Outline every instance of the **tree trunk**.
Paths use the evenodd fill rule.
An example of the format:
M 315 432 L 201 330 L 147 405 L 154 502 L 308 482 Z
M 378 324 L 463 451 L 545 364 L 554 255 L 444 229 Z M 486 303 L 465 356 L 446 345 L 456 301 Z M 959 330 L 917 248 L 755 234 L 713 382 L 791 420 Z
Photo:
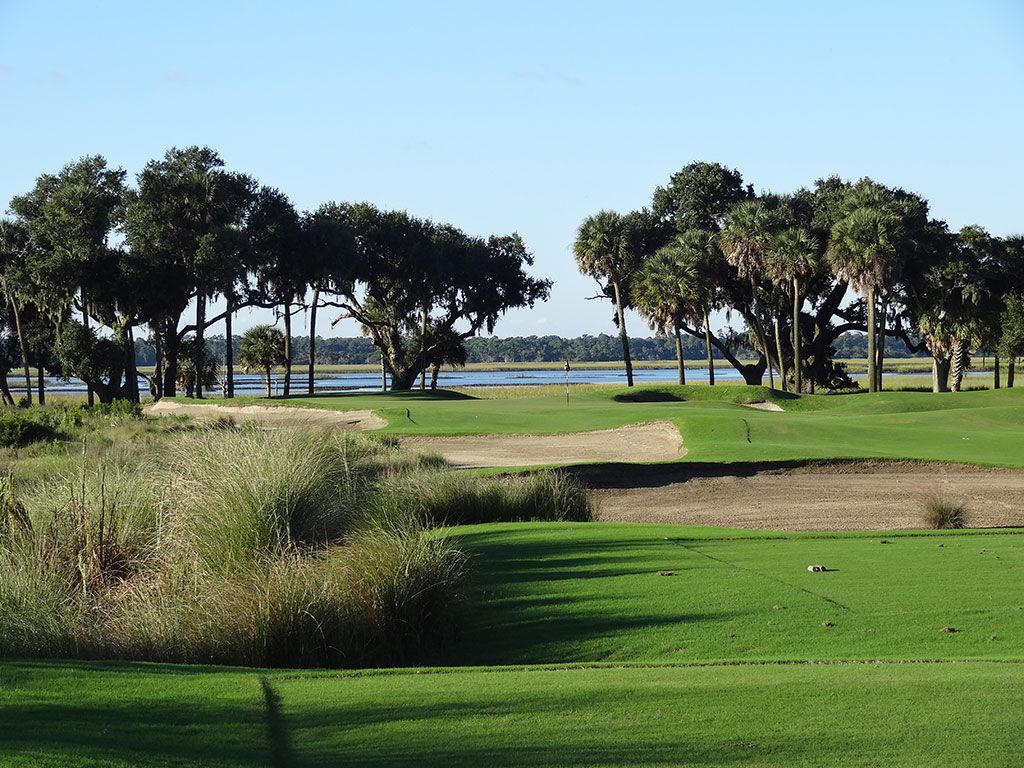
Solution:
M 620 338 L 622 346 L 628 388 L 634 385 L 632 364 L 629 347 L 629 342 L 626 328 L 620 288 L 618 281 L 612 281 Z
M 779 318 L 773 318 L 775 342 L 778 359 L 780 378 L 780 386 L 783 391 L 787 390 L 786 383 L 786 367 L 784 362 L 782 345 L 781 344 L 781 335 Z
M 45 375 L 44 368 L 41 364 L 37 369 L 38 401 L 39 405 L 45 405 L 46 398 L 45 391 Z
M 194 398 L 203 399 L 203 374 L 206 354 L 204 329 L 205 323 L 206 297 L 201 293 L 197 297 L 195 342 L 193 363 L 194 371 Z
M 994 354 L 994 372 L 993 389 L 1000 389 L 1001 383 L 1000 358 L 997 350 Z
M 20 321 L 20 312 L 15 298 L 12 294 L 8 294 L 9 299 L 12 309 L 20 352 L 22 357 L 23 367 L 26 389 L 26 397 L 28 405 L 32 405 L 32 381 L 28 354 Z M 6 279 L 4 282 L 6 291 Z
M 422 317 L 420 347 L 420 366 L 421 370 L 420 387 L 421 391 L 425 391 L 426 387 L 427 364 L 426 361 L 426 341 L 429 312 L 429 308 L 426 300 L 423 306 Z
M 881 392 L 883 388 L 882 380 L 882 376 L 884 365 L 884 357 L 886 341 L 887 307 L 888 303 L 887 298 L 883 295 L 881 302 L 881 311 L 879 319 L 879 336 L 877 340 L 876 389 Z
M 1013 388 L 1014 386 L 1016 355 L 1011 355 L 1008 360 L 1007 365 L 1007 375 L 1006 384 L 1007 388 Z
M 714 386 L 715 382 L 715 371 L 713 354 L 712 349 L 710 319 L 709 311 L 705 309 L 704 315 L 705 337 L 705 342 L 706 356 L 708 368 L 708 376 L 709 386 Z
M 421 373 L 417 363 L 414 362 L 410 365 L 399 367 L 393 366 L 389 366 L 391 374 L 391 391 L 406 391 L 411 390 L 416 382 L 417 378 Z
M 941 358 L 933 355 L 933 392 L 949 392 L 948 382 L 950 367 L 950 361 L 948 357 Z
M 868 288 L 866 297 L 867 305 L 867 364 L 868 368 L 867 375 L 870 392 L 877 392 L 876 366 L 877 364 L 876 349 L 876 318 L 875 295 L 874 288 Z
M 177 335 L 176 325 L 166 321 L 164 328 L 163 361 L 163 384 L 162 397 L 175 397 L 177 384 L 177 357 L 179 342 Z
M 388 391 L 387 378 L 387 370 L 385 358 L 383 354 L 381 354 L 381 391 L 385 393 Z
M 754 323 L 752 329 L 756 344 L 760 346 L 760 351 L 767 360 L 768 364 L 767 369 L 770 389 L 774 389 L 774 377 L 768 344 L 761 330 L 759 307 L 756 285 L 753 274 L 749 273 L 749 281 L 752 294 L 751 308 Z
M 290 387 L 292 363 L 291 319 L 291 299 L 284 301 L 284 333 L 285 337 L 284 344 L 285 367 L 283 387 L 283 396 L 288 397 L 290 393 Z
M 158 326 L 153 334 L 154 349 L 155 353 L 153 386 L 155 390 L 154 395 L 157 400 L 161 399 L 163 395 L 163 386 L 164 360 L 162 339 Z
M 800 305 L 799 282 L 797 278 L 793 278 L 793 296 L 792 343 L 794 355 L 794 388 L 797 393 L 802 393 L 802 360 L 800 326 Z
M 225 339 L 226 343 L 225 356 L 226 379 L 225 398 L 234 398 L 234 365 L 233 342 L 233 301 L 228 297 L 225 316 Z
M 16 405 L 14 399 L 9 389 L 7 381 L 7 372 L 0 372 L 0 396 L 4 405 L 12 406 Z
M 272 395 L 271 378 L 272 374 L 272 370 L 269 366 L 265 370 L 266 399 L 271 399 Z
M 681 330 L 677 322 L 674 326 L 674 335 L 678 369 L 678 381 L 680 385 L 685 385 L 685 364 L 682 340 L 681 335 Z
M 437 382 L 440 368 L 440 364 L 435 364 L 431 366 L 431 370 L 430 389 L 433 391 L 437 389 Z
M 313 287 L 312 300 L 310 312 L 308 355 L 308 395 L 314 395 L 315 365 L 316 333 L 317 306 L 319 299 L 319 283 L 315 283 Z
M 124 391 L 130 401 L 136 403 L 141 401 L 138 383 L 138 377 L 135 352 L 134 333 L 133 327 L 129 325 L 126 330 L 126 355 L 125 362 L 126 374 Z
M 970 351 L 965 340 L 960 339 L 956 339 L 953 344 L 952 363 L 952 383 L 951 388 L 953 392 L 960 392 L 962 387 L 963 380 L 970 365 Z
M 90 328 L 90 321 L 88 311 L 87 297 L 85 291 L 81 290 L 82 314 L 82 319 L 83 325 L 86 329 Z M 87 384 L 87 406 L 92 407 L 95 401 L 94 396 L 94 392 L 92 386 Z

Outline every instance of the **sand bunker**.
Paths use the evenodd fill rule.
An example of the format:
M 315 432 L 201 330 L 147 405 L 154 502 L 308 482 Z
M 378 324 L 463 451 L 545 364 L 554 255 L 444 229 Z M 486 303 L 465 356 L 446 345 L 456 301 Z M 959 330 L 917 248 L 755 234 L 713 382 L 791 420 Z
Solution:
M 453 437 L 402 437 L 402 444 L 416 450 L 438 453 L 454 465 L 462 467 L 490 467 L 609 462 L 647 462 L 668 461 L 682 457 L 687 453 L 678 430 L 670 421 L 625 426 L 617 429 L 552 435 L 492 435 Z
M 281 406 L 252 405 L 236 406 L 213 404 L 186 404 L 164 399 L 144 408 L 145 413 L 156 415 L 182 415 L 211 421 L 220 418 L 232 418 L 239 421 L 252 421 L 275 426 L 315 426 L 346 430 L 371 430 L 386 427 L 388 423 L 368 410 L 351 410 L 347 411 Z
M 707 525 L 764 529 L 805 530 L 884 530 L 922 527 L 921 496 L 929 492 L 966 505 L 969 527 L 1024 526 L 1024 471 L 921 463 L 860 462 L 853 464 L 818 465 L 790 468 L 737 468 L 681 465 L 629 473 L 613 469 L 584 477 L 591 486 L 603 520 Z
M 783 412 L 783 408 L 776 403 L 764 402 L 756 402 L 754 403 L 742 403 L 746 407 L 765 411 L 776 412 Z

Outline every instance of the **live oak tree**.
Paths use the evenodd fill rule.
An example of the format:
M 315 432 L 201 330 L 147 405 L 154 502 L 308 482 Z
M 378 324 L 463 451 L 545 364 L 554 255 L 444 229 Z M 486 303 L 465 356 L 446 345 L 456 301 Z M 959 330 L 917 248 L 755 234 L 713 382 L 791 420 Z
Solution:
M 511 308 L 530 307 L 548 296 L 551 282 L 529 276 L 526 270 L 534 261 L 517 234 L 484 238 L 469 236 L 453 227 L 439 226 L 398 211 L 383 211 L 364 203 L 341 207 L 341 212 L 352 231 L 354 242 L 354 262 L 350 280 L 336 285 L 338 305 L 345 311 L 339 318 L 355 318 L 376 346 L 392 376 L 392 387 L 398 390 L 409 389 L 450 331 L 463 340 L 483 331 L 491 334 L 499 317 Z M 433 341 L 423 334 L 423 327 L 439 329 Z
M 95 290 L 104 286 L 111 254 L 111 237 L 123 218 L 126 188 L 124 170 L 108 168 L 105 158 L 97 155 L 83 158 L 66 166 L 58 174 L 42 174 L 30 192 L 12 199 L 9 207 L 28 232 L 25 291 L 54 324 L 59 339 L 63 323 L 72 308 L 80 311 L 83 325 L 88 328 L 97 310 L 92 295 Z M 128 355 L 127 341 L 122 337 L 124 356 Z

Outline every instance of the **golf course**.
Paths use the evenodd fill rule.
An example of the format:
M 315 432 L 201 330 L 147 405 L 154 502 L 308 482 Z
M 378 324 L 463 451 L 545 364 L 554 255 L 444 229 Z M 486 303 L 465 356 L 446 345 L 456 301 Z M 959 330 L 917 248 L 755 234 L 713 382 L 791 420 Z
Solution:
M 1024 764 L 1024 162 L 1024 2 L 862 3 L 557 2 L 53 3 L 0 0 L 0 81 L 9 107 L 0 200 L 0 768 L 1021 768 Z
M 447 473 L 477 482 L 531 476 L 542 467 L 486 461 L 555 434 L 568 446 L 557 465 L 589 486 L 595 511 L 592 522 L 500 522 L 436 527 L 430 532 L 465 552 L 466 563 L 450 639 L 403 665 L 364 670 L 282 669 L 87 660 L 8 660 L 0 663 L 0 747 L 7 765 L 481 765 L 894 765 L 1011 765 L 1023 742 L 1018 715 L 1024 703 L 1024 520 L 1022 389 L 944 394 L 897 392 L 798 396 L 761 387 L 658 386 L 632 388 L 596 387 L 546 388 L 331 396 L 246 403 L 163 401 L 143 422 L 188 425 L 190 429 L 289 429 L 395 435 L 402 453 L 465 457 Z M 936 531 L 922 516 L 922 494 L 931 493 L 964 505 L 967 527 Z M 837 481 L 885 476 L 888 498 L 834 497 Z M 625 439 L 633 456 L 604 461 L 601 444 Z M 705 501 L 704 524 L 677 524 L 697 500 Z M 819 498 L 796 499 L 799 478 L 816 478 Z M 737 518 L 734 510 L 760 495 L 756 520 Z M 679 435 L 672 457 L 663 453 L 669 427 Z M 741 502 L 729 498 L 729 488 L 742 488 Z

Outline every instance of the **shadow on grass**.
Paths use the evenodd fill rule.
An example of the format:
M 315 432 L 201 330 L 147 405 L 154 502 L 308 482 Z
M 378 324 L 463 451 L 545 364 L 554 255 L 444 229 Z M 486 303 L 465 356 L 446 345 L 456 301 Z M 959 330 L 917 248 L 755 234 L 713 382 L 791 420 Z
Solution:
M 64 665 L 63 671 L 51 664 L 51 675 L 38 675 L 38 670 L 25 672 L 16 685 L 1 684 L 3 702 L 0 735 L 0 762 L 44 766 L 86 765 L 147 766 L 181 765 L 234 766 L 266 764 L 265 718 L 250 688 L 234 682 L 229 691 L 220 686 L 213 691 L 192 675 L 203 674 L 195 668 L 183 667 L 174 676 L 181 684 L 139 680 L 139 665 L 97 665 L 88 670 L 98 672 L 95 681 L 73 682 L 73 665 Z M 110 677 L 113 672 L 123 672 L 124 682 Z
M 443 389 L 422 391 L 416 389 L 412 390 L 398 391 L 390 390 L 386 393 L 377 391 L 365 392 L 318 392 L 312 396 L 305 393 L 286 396 L 277 396 L 271 399 L 275 402 L 375 398 L 385 397 L 403 401 L 426 401 L 473 400 L 480 399 L 466 393 Z
M 684 561 L 689 557 L 678 547 L 666 541 L 638 538 L 588 540 L 586 536 L 511 540 L 499 531 L 460 535 L 459 544 L 472 555 L 472 570 L 460 624 L 464 628 L 462 640 L 443 654 L 442 663 L 454 665 L 567 662 L 613 657 L 622 644 L 662 629 L 731 618 L 736 613 L 667 606 L 661 599 L 650 604 L 635 595 L 642 593 L 647 578 L 661 596 L 675 588 L 661 574 L 676 574 L 690 567 Z

